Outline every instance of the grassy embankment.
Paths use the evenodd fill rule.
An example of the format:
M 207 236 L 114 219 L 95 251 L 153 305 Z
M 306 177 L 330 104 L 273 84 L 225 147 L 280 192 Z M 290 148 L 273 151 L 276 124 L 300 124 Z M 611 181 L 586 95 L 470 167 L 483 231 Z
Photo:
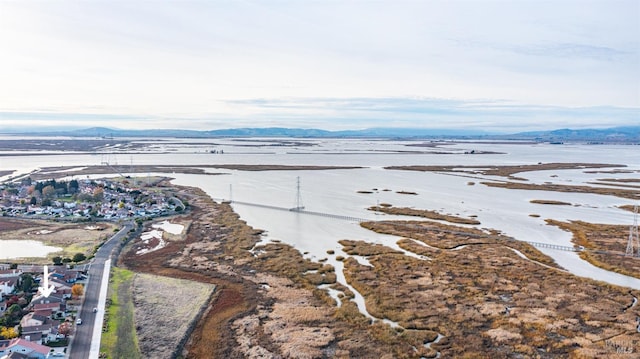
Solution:
M 106 358 L 141 358 L 137 341 L 133 308 L 132 293 L 132 284 L 134 272 L 118 268 L 113 266 L 110 282 L 108 298 L 108 302 L 105 315 L 105 322 L 101 342 L 100 352 L 106 354 Z

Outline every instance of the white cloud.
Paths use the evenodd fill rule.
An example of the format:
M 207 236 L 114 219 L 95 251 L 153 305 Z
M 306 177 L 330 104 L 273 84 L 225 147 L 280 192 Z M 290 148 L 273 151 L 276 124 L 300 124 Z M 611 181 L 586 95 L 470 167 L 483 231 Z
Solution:
M 0 99 L 0 111 L 36 112 L 45 107 L 49 112 L 72 113 L 119 114 L 138 118 L 139 126 L 150 125 L 139 118 L 211 118 L 216 125 L 224 125 L 226 119 L 246 119 L 253 116 L 256 120 L 294 126 L 302 121 L 324 127 L 335 126 L 331 116 L 362 125 L 367 117 L 343 108 L 308 108 L 313 99 L 402 98 L 501 99 L 517 104 L 530 104 L 528 118 L 545 116 L 541 108 L 602 106 L 640 108 L 640 47 L 639 42 L 640 4 L 636 1 L 556 1 L 478 2 L 444 1 L 243 2 L 202 1 L 78 2 L 65 0 L 52 2 L 0 2 Z M 299 101 L 301 105 L 277 110 L 240 103 L 236 100 L 264 98 L 276 103 Z M 383 113 L 401 123 L 430 119 L 423 113 L 409 115 L 401 107 Z M 494 125 L 508 127 L 517 123 L 517 118 L 501 118 Z M 437 127 L 459 123 L 436 122 Z

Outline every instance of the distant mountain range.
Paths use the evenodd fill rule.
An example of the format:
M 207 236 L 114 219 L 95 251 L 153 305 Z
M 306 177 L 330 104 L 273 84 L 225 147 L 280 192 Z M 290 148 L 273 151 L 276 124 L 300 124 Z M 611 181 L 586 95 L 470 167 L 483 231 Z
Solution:
M 395 137 L 405 138 L 410 137 L 443 137 L 486 136 L 487 132 L 467 130 L 398 128 L 375 128 L 359 130 L 332 131 L 317 129 L 283 128 L 279 127 L 259 128 L 237 128 L 205 131 L 168 129 L 153 129 L 137 130 L 115 129 L 103 127 L 92 127 L 92 128 L 72 130 L 31 132 L 19 134 L 26 135 L 54 136 L 91 137 L 170 137 L 193 138 L 238 137 L 283 137 L 316 138 L 356 137 L 375 138 L 380 137 L 384 138 Z
M 591 141 L 614 142 L 636 142 L 640 141 L 640 126 L 628 126 L 626 127 L 618 127 L 603 129 L 582 129 L 578 130 L 570 129 L 559 129 L 551 131 L 543 131 L 525 132 L 512 135 L 512 137 L 521 137 L 529 139 L 535 139 L 547 141 Z
M 501 140 L 528 140 L 544 142 L 562 142 L 566 141 L 599 142 L 640 143 L 640 126 L 628 126 L 602 129 L 561 129 L 549 131 L 522 132 L 508 135 L 469 130 L 407 128 L 374 128 L 359 130 L 333 131 L 317 129 L 283 128 L 276 127 L 264 128 L 238 128 L 206 131 L 167 129 L 124 130 L 101 127 L 95 127 L 84 129 L 40 132 L 10 133 L 19 135 L 57 136 L 114 138 L 118 137 L 168 137 L 191 138 L 248 137 L 285 137 L 308 138 L 431 138 Z

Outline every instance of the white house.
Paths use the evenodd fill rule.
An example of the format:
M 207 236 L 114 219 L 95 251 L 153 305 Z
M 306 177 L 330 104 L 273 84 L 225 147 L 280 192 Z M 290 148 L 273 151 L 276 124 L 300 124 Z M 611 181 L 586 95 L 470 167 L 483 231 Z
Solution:
M 3 278 L 0 278 L 0 295 L 7 295 L 13 292 L 15 288 L 17 281 L 18 277 L 11 278 L 7 277 Z
M 23 274 L 23 271 L 20 269 L 2 269 L 4 270 L 0 270 L 0 278 L 18 277 Z
M 18 353 L 24 355 L 30 359 L 45 359 L 49 357 L 50 351 L 51 348 L 32 342 L 26 340 L 21 338 L 15 338 L 10 340 L 8 344 L 0 347 L 0 356 L 4 356 L 13 353 Z

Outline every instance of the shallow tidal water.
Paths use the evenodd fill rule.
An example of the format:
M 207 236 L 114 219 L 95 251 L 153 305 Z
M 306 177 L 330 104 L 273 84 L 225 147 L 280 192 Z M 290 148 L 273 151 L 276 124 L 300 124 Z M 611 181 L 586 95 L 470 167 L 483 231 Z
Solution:
M 640 171 L 636 146 L 461 143 L 434 148 L 405 146 L 423 141 L 330 140 L 300 140 L 313 146 L 268 146 L 270 140 L 258 139 L 254 142 L 236 142 L 232 139 L 155 141 L 150 139 L 154 145 L 138 154 L 108 154 L 108 159 L 126 174 L 126 168 L 149 164 L 166 165 L 264 164 L 358 166 L 365 167 L 360 169 L 285 171 L 242 171 L 206 168 L 208 172 L 222 175 L 169 174 L 176 184 L 200 187 L 217 200 L 233 200 L 291 208 L 297 205 L 296 180 L 300 177 L 302 203 L 307 210 L 374 220 L 399 218 L 410 219 L 416 218 L 378 215 L 366 209 L 379 203 L 433 210 L 465 217 L 474 214 L 481 223 L 480 228 L 497 229 L 514 239 L 571 246 L 571 234 L 545 224 L 544 219 L 581 220 L 597 223 L 632 224 L 633 215 L 616 207 L 634 201 L 617 197 L 586 194 L 516 190 L 488 187 L 479 183 L 492 177 L 478 175 L 469 177 L 445 173 L 386 170 L 384 166 L 409 165 L 449 165 L 482 166 L 567 162 L 608 163 L 626 165 L 625 170 Z M 257 207 L 235 203 L 233 208 L 249 225 L 266 231 L 266 240 L 279 240 L 292 245 L 308 258 L 315 260 L 324 259 L 338 269 L 338 279 L 344 280 L 341 263 L 335 260 L 337 255 L 347 256 L 341 249 L 339 239 L 363 240 L 395 247 L 396 237 L 377 234 L 362 228 L 355 222 Z M 81 166 L 99 165 L 107 154 L 46 155 L 32 153 L 24 156 L 0 156 L 1 168 L 17 170 L 15 174 L 26 173 L 45 166 Z M 580 259 L 576 253 L 545 249 L 539 249 L 574 274 L 624 286 L 640 289 L 640 280 L 599 269 Z M 639 173 L 587 173 L 583 170 L 558 170 L 521 173 L 517 176 L 530 179 L 533 184 L 546 182 L 579 185 L 602 178 L 639 178 Z M 554 206 L 529 203 L 533 199 L 548 199 L 570 202 L 573 206 Z M 501 154 L 464 154 L 470 150 L 500 152 Z M 223 149 L 224 154 L 210 154 L 209 149 Z M 396 191 L 411 191 L 418 195 L 400 194 Z M 356 193 L 364 190 L 374 192 L 370 194 Z M 194 141 L 200 142 L 201 146 L 193 146 Z M 328 250 L 336 251 L 334 255 L 327 254 Z

